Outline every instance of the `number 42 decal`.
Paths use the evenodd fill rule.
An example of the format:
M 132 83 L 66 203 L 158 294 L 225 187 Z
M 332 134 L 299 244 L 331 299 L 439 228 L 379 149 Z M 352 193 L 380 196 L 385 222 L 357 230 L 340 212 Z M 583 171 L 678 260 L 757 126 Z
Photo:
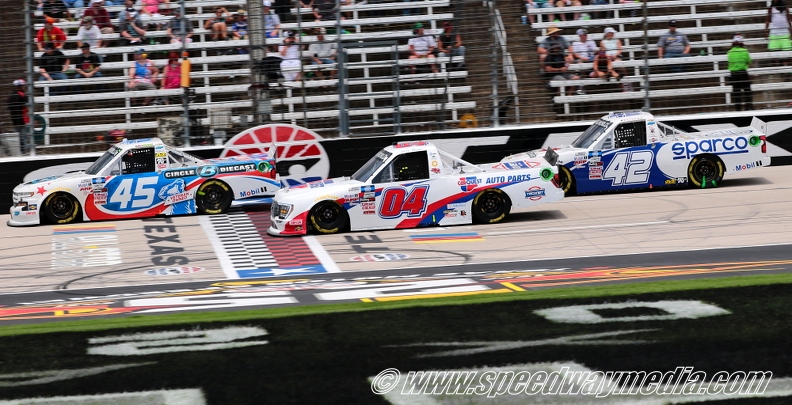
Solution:
M 603 179 L 611 179 L 613 186 L 636 184 L 647 183 L 654 156 L 652 152 L 644 150 L 645 151 L 639 151 L 623 152 L 615 154 L 602 175 Z

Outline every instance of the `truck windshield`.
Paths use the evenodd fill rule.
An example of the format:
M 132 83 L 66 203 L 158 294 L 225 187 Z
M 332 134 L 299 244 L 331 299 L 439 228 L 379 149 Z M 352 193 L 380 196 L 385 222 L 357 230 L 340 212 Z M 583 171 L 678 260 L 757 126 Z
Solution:
M 601 119 L 600 119 L 593 124 L 576 139 L 571 145 L 577 148 L 586 148 L 590 147 L 611 124 L 611 122 Z
M 352 175 L 352 179 L 364 182 L 368 180 L 389 158 L 392 154 L 382 149 L 357 171 Z
M 96 175 L 112 160 L 113 160 L 120 150 L 117 146 L 113 146 L 109 149 L 86 170 L 86 174 L 91 175 Z

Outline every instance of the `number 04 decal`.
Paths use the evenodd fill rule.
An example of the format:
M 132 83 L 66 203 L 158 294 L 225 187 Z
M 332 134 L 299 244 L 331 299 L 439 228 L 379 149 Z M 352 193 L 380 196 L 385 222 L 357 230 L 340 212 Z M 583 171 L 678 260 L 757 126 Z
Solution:
M 640 151 L 624 152 L 615 154 L 608 166 L 603 173 L 603 179 L 612 179 L 612 186 L 647 183 L 654 156 L 651 151 Z
M 381 198 L 381 203 L 378 212 L 379 216 L 386 219 L 397 218 L 406 212 L 408 217 L 419 217 L 425 212 L 427 205 L 427 196 L 429 185 L 415 186 L 408 194 L 406 188 L 389 188 L 382 191 Z

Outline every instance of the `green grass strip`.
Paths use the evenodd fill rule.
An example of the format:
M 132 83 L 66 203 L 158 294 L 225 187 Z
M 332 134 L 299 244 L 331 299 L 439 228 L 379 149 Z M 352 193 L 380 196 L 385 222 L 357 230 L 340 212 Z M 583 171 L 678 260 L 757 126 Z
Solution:
M 160 315 L 135 315 L 113 318 L 105 317 L 76 321 L 49 322 L 29 325 L 11 325 L 0 327 L 0 336 L 6 336 L 63 332 L 79 332 L 154 326 L 239 321 L 254 319 L 268 319 L 307 315 L 384 310 L 415 307 L 430 307 L 454 305 L 469 305 L 498 302 L 546 299 L 563 299 L 634 295 L 679 291 L 699 290 L 792 283 L 792 274 L 757 275 L 633 283 L 613 285 L 596 285 L 562 288 L 553 288 L 495 295 L 487 294 L 458 297 L 419 299 L 386 302 L 327 304 L 295 307 L 231 311 L 225 312 L 197 312 Z

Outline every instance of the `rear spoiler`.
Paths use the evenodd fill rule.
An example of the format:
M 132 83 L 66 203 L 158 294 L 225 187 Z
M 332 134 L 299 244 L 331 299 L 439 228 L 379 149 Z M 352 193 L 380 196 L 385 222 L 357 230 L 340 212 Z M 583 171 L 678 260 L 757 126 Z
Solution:
M 548 147 L 546 152 L 544 156 L 544 159 L 552 166 L 556 166 L 558 161 L 559 156 L 552 148 Z

